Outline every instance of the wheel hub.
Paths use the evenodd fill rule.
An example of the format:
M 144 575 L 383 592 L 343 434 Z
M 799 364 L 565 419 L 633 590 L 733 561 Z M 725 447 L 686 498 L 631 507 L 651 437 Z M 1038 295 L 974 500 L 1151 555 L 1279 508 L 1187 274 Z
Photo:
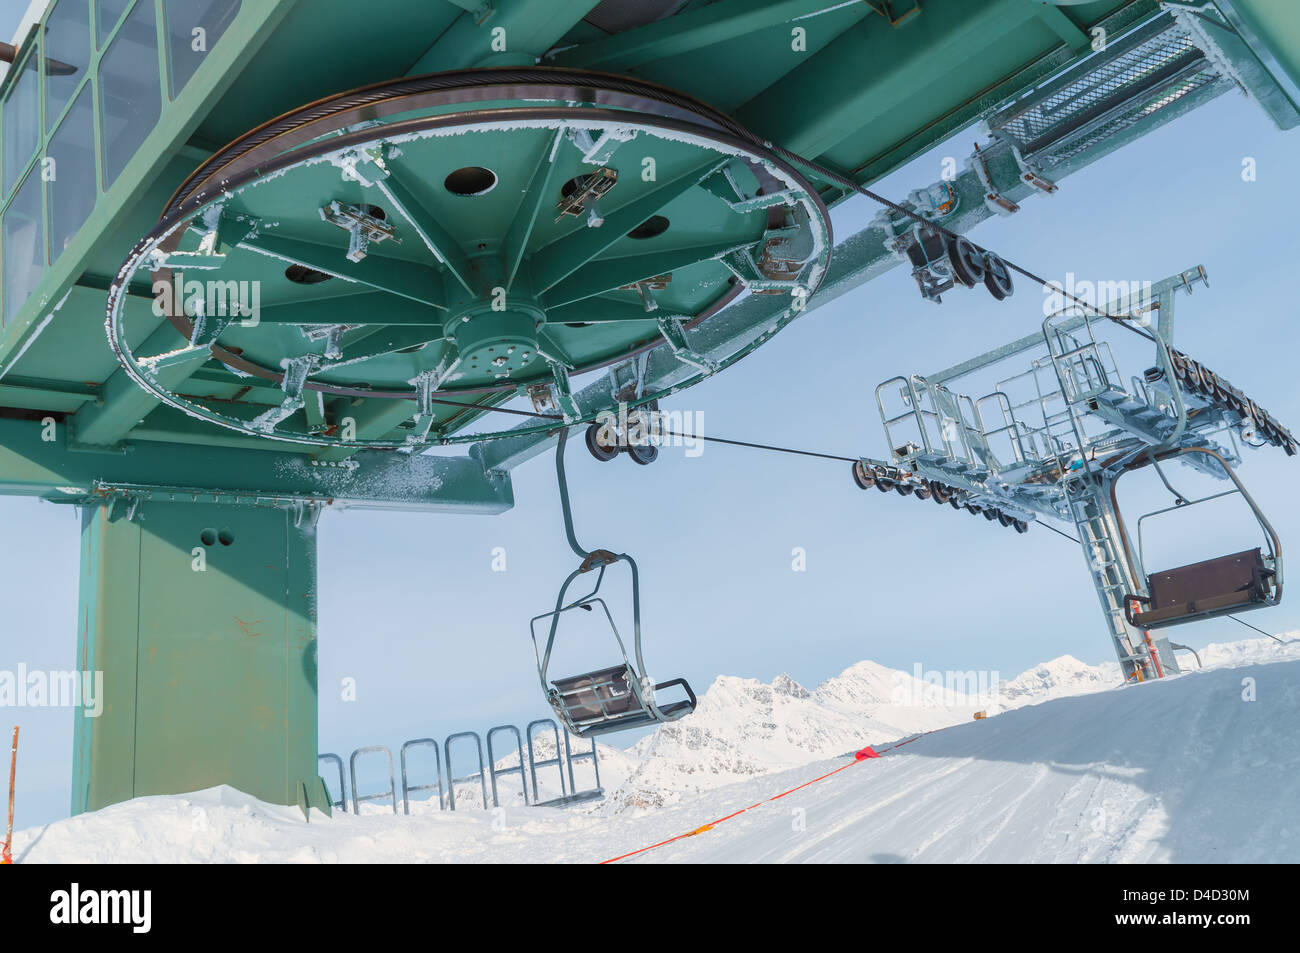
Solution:
M 517 304 L 510 310 L 496 310 L 489 304 L 478 310 L 463 315 L 455 325 L 454 340 L 462 365 L 470 375 L 488 375 L 496 379 L 507 378 L 530 367 L 540 357 L 536 330 L 546 322 L 542 309 Z

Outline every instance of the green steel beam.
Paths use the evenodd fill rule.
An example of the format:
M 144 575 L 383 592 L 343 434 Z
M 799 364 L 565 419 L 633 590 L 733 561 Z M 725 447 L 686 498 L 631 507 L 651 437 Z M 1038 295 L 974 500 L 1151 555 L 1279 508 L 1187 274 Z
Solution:
M 1289 99 L 1293 108 L 1300 111 L 1300 11 L 1295 3 L 1281 0 L 1214 0 L 1215 4 L 1236 32 L 1243 38 Z
M 8 374 L 0 383 L 0 406 L 16 408 L 74 411 L 87 402 L 100 399 L 103 390 L 97 385 L 82 384 L 44 378 L 35 378 Z
M 475 14 L 467 12 L 458 17 L 436 42 L 406 71 L 406 75 L 422 75 L 427 73 L 492 65 L 532 65 L 597 5 L 597 0 L 552 0 L 544 3 L 537 0 L 492 0 L 496 13 L 481 23 Z
M 78 502 L 96 498 L 107 487 L 137 487 L 164 496 L 212 492 L 227 500 L 288 501 L 318 501 L 346 507 L 490 514 L 502 513 L 514 504 L 509 475 L 487 472 L 470 457 L 371 451 L 356 453 L 346 466 L 325 466 L 270 440 L 263 441 L 264 449 L 240 449 L 234 446 L 203 446 L 134 440 L 120 452 L 85 450 L 67 446 L 66 425 L 56 424 L 54 440 L 42 439 L 48 431 L 39 420 L 0 419 L 0 494 L 34 496 L 64 502 Z
M 117 369 L 104 384 L 100 400 L 79 410 L 72 425 L 76 443 L 93 446 L 110 446 L 118 443 L 160 403 L 159 399 L 139 386 L 123 369 Z M 170 324 L 165 323 L 147 339 L 141 350 L 146 356 L 173 351 L 182 356 L 183 360 L 170 362 L 158 369 L 157 376 L 162 385 L 171 389 L 177 388 L 212 357 L 208 348 L 184 349 L 185 342 Z
M 825 10 L 829 5 L 823 0 L 722 0 L 700 9 L 692 10 L 577 47 L 556 52 L 554 60 L 557 65 L 627 72 L 647 63 L 703 49 L 805 16 Z M 860 3 L 853 12 L 857 21 L 866 17 L 872 12 L 865 3 Z
M 1061 46 L 985 88 L 971 98 L 948 110 L 911 134 L 849 170 L 853 178 L 862 183 L 873 182 L 924 152 L 928 148 L 967 128 L 982 116 L 1011 100 L 1021 91 L 1032 88 L 1092 53 L 1090 45 L 1080 51 Z M 1155 4 L 1147 2 L 1132 2 L 1098 23 L 1111 38 L 1117 36 L 1156 12 Z
M 1039 18 L 1073 50 L 1077 52 L 1081 52 L 1091 47 L 1091 37 L 1085 32 L 1059 7 L 1047 5 L 1039 5 L 1037 11 Z
M 927 0 L 923 14 L 908 21 L 905 28 L 894 29 L 878 18 L 869 18 L 842 34 L 813 57 L 755 97 L 737 112 L 739 122 L 800 155 L 818 157 L 857 131 L 870 126 L 874 118 L 900 102 L 908 101 L 936 80 L 936 64 L 944 64 L 951 70 L 976 57 L 980 51 L 1004 41 L 1011 31 L 1039 15 L 1038 5 L 1021 0 L 993 0 L 975 5 L 963 0 Z M 824 108 L 808 109 L 809 102 L 822 104 Z
M 377 439 L 382 438 L 403 422 L 412 419 L 417 409 L 414 401 L 395 399 L 365 398 L 344 409 L 338 414 L 340 421 L 351 417 L 357 439 Z M 350 458 L 355 451 L 347 448 L 331 447 L 317 452 L 316 459 L 323 461 L 340 461 Z
M 1203 4 L 1174 0 L 1167 5 L 1194 31 L 1203 35 L 1197 42 L 1208 41 L 1228 62 L 1238 81 L 1270 117 L 1279 129 L 1288 130 L 1300 125 L 1300 9 L 1283 10 L 1281 5 L 1273 4 L 1258 8 L 1248 0 L 1223 0 L 1212 7 Z

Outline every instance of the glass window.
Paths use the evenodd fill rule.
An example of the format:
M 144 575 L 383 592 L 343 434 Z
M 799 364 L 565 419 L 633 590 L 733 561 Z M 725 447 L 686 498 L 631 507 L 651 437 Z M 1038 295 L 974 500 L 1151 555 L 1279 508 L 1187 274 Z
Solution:
M 22 73 L 11 87 L 3 108 L 3 119 L 0 128 L 0 139 L 3 143 L 3 193 L 8 194 L 34 153 L 39 137 L 39 90 L 35 54 L 27 57 Z
M 90 17 L 89 0 L 58 0 L 46 23 L 44 44 L 46 97 L 45 112 L 46 131 L 52 129 L 86 73 L 90 57 Z
M 102 49 L 107 38 L 129 4 L 132 0 L 96 0 L 97 36 L 97 46 Z
M 103 163 L 103 185 L 106 190 L 113 184 L 156 123 L 160 114 L 161 98 L 154 5 L 151 1 L 135 5 L 100 61 L 98 72 Z
M 15 195 L 4 215 L 3 225 L 4 273 L 4 321 L 8 324 L 32 294 L 40 280 L 44 265 L 44 246 L 42 222 L 42 184 L 40 167 L 33 169 Z
M 49 212 L 49 233 L 50 261 L 56 260 L 86 220 L 96 201 L 96 172 L 94 152 L 92 87 L 88 84 L 77 97 L 67 115 L 51 139 L 47 149 L 46 177 Z
M 240 7 L 240 0 L 164 0 L 163 4 L 167 33 L 170 95 L 174 98 L 186 84 L 237 15 Z

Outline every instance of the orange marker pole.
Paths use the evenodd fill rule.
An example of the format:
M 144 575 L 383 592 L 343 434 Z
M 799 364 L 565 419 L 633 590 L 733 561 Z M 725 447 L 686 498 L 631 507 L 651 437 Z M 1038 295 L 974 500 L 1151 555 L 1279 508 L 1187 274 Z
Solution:
M 11 850 L 12 846 L 14 806 L 16 766 L 16 757 L 19 729 L 16 725 L 13 731 L 11 747 L 11 758 L 9 778 L 9 791 L 6 835 L 0 860 L 0 864 L 11 865 L 13 862 Z

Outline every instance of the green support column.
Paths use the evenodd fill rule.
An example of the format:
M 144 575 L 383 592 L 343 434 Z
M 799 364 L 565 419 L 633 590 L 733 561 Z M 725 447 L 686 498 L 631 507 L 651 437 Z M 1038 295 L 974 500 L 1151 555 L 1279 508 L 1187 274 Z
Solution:
M 103 673 L 103 710 L 97 718 L 80 709 L 75 720 L 72 814 L 90 811 L 137 796 L 182 793 L 225 783 L 270 803 L 309 805 L 329 812 L 328 796 L 317 773 L 316 548 L 312 511 L 208 502 L 121 499 L 83 507 L 78 669 Z

